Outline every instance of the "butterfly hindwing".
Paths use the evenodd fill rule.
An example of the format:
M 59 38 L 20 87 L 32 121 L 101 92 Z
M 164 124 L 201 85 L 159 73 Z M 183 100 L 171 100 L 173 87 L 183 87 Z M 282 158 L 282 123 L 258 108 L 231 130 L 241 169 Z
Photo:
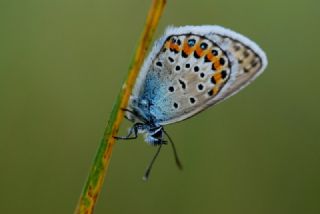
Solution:
M 163 37 L 159 39 L 146 61 L 140 74 L 132 96 L 134 101 L 131 101 L 130 107 L 148 120 L 151 120 L 156 123 L 162 125 L 179 121 L 188 118 L 214 104 L 234 94 L 251 81 L 262 71 L 266 64 L 266 59 L 264 54 L 260 48 L 248 39 L 232 31 L 216 26 L 187 26 L 178 28 L 169 28 Z
M 217 102 L 225 99 L 231 96 L 239 91 L 250 83 L 262 73 L 267 65 L 267 60 L 265 55 L 263 51 L 254 43 L 243 36 L 236 33 L 230 33 L 228 30 L 227 33 L 221 35 L 217 34 L 228 46 L 227 51 L 235 57 L 238 65 L 238 69 L 237 74 L 235 79 L 225 92 L 220 94 L 220 99 L 215 100 L 212 104 L 216 104 Z

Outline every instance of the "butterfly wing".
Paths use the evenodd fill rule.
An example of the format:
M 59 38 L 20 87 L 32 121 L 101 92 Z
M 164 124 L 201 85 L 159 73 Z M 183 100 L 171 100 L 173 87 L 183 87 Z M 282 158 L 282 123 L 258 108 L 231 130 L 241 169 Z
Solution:
M 212 105 L 229 97 L 238 92 L 253 81 L 255 79 L 264 71 L 267 65 L 267 59 L 265 54 L 261 48 L 258 45 L 247 38 L 237 33 L 227 29 L 222 28 L 218 26 L 214 26 L 215 30 L 215 35 L 221 38 L 224 43 L 228 44 L 226 50 L 235 57 L 238 65 L 238 71 L 236 76 L 235 81 L 230 84 L 227 90 L 220 94 L 218 99 L 212 100 L 211 105 Z
M 135 86 L 129 106 L 143 118 L 156 124 L 163 125 L 183 120 L 190 117 L 212 105 L 213 105 L 237 92 L 260 74 L 266 65 L 266 57 L 259 47 L 248 39 L 232 31 L 216 26 L 187 26 L 176 28 L 169 28 L 163 37 L 157 41 L 154 47 L 146 61 L 140 73 Z

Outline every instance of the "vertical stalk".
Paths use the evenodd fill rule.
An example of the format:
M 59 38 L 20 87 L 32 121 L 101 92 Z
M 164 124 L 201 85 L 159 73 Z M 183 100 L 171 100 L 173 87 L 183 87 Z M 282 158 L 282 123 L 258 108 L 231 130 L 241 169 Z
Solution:
M 98 197 L 100 193 L 109 164 L 112 151 L 115 141 L 116 140 L 112 137 L 117 135 L 120 124 L 123 118 L 124 114 L 121 108 L 126 108 L 131 93 L 142 64 L 151 41 L 166 3 L 166 0 L 153 0 L 147 17 L 146 24 L 129 70 L 128 76 L 114 105 L 102 139 L 93 162 L 89 175 L 85 184 L 75 211 L 75 214 L 92 214 Z

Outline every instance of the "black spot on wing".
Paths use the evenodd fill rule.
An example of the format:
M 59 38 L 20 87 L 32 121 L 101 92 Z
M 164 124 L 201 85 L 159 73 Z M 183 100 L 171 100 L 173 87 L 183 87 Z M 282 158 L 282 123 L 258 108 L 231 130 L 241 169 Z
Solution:
M 182 80 L 180 79 L 178 80 L 180 85 L 181 85 L 182 89 L 186 89 L 186 83 Z

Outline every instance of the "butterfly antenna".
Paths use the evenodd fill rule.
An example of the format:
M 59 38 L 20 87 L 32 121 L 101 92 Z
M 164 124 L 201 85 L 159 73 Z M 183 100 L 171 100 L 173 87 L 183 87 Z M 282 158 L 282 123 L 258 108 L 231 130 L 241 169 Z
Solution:
M 161 143 L 158 148 L 156 153 L 148 166 L 143 177 L 143 180 L 146 181 L 148 180 L 149 176 L 150 173 L 153 165 L 160 152 L 161 148 L 163 144 Z
M 168 133 L 163 129 L 163 131 L 169 140 L 170 144 L 171 144 L 174 155 L 175 161 L 177 166 L 181 171 L 183 168 L 183 167 L 179 158 L 178 155 L 176 148 L 173 141 L 172 140 Z

